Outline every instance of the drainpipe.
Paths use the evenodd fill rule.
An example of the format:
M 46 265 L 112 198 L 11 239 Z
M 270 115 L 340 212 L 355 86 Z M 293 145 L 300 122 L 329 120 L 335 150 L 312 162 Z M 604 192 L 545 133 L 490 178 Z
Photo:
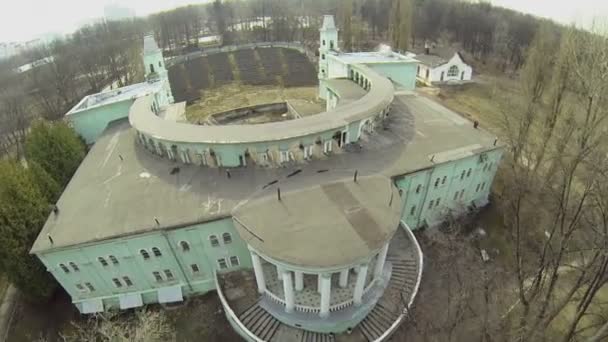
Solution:
M 183 266 L 181 263 L 174 250 L 172 244 L 168 238 L 166 231 L 163 231 L 162 234 L 164 237 L 168 245 L 171 252 L 171 253 L 175 259 L 182 274 L 191 292 L 192 290 L 193 292 L 193 288 L 189 280 L 187 275 L 184 270 Z

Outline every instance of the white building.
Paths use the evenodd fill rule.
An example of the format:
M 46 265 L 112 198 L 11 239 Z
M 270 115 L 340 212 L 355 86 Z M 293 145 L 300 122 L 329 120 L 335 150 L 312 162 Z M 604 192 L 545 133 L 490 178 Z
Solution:
M 420 61 L 417 71 L 417 79 L 422 82 L 428 85 L 442 83 L 459 83 L 469 81 L 472 79 L 472 67 L 465 62 L 464 59 L 460 53 L 451 51 L 437 54 L 418 54 L 415 58 Z

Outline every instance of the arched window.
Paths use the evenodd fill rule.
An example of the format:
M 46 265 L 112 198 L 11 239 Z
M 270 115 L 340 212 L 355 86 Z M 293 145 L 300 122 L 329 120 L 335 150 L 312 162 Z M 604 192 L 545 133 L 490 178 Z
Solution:
M 209 237 L 210 243 L 212 247 L 218 247 L 219 245 L 219 241 L 216 235 L 210 235 Z
M 119 263 L 117 259 L 114 255 L 109 255 L 108 257 L 112 263 L 112 264 L 116 265 L 120 264 Z
M 186 241 L 180 241 L 180 243 L 179 244 L 182 250 L 182 251 L 187 252 L 190 250 L 190 247 L 188 242 Z
M 152 251 L 154 255 L 154 256 L 158 257 L 162 256 L 162 254 L 159 248 L 155 247 L 154 248 L 153 246 Z
M 70 273 L 70 272 L 69 268 L 64 264 L 63 263 L 59 264 L 59 267 L 66 273 Z
M 143 249 L 142 250 L 141 248 L 140 253 L 142 256 L 144 260 L 148 260 L 150 257 L 150 256 L 147 250 Z
M 448 69 L 448 77 L 457 77 L 459 74 L 459 70 L 458 66 L 454 65 Z
M 224 244 L 230 244 L 232 242 L 232 238 L 230 233 L 223 233 L 222 237 L 223 239 Z
M 106 260 L 102 257 L 98 257 L 98 260 L 100 264 L 104 267 L 108 266 L 108 264 Z
M 80 271 L 79 270 L 79 267 L 73 262 L 69 262 L 70 267 L 72 267 L 72 269 L 76 272 Z

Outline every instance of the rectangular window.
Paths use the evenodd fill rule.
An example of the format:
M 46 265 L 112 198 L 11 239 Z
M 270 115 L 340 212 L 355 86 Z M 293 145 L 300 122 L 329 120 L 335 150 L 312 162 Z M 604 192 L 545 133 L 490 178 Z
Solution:
M 411 216 L 415 215 L 416 210 L 416 206 L 414 206 L 416 205 L 412 206 L 410 211 L 410 215 L 413 215 Z
M 226 269 L 228 267 L 227 264 L 226 259 L 224 258 L 220 258 L 222 259 L 218 259 L 217 261 L 219 269 Z
M 445 184 L 447 180 L 447 176 L 444 176 L 441 183 L 443 186 Z
M 212 247 L 218 247 L 219 245 L 219 241 L 217 237 L 218 236 L 212 235 L 210 236 L 209 237 L 210 243 Z
M 197 264 L 191 264 L 190 266 L 193 274 L 197 274 L 201 271 L 200 270 Z
M 461 190 L 460 195 L 460 199 L 462 199 L 464 195 L 465 190 L 463 190 L 465 189 Z
M 89 282 L 86 282 L 85 285 L 88 289 L 91 292 L 95 291 L 95 289 L 93 285 Z
M 476 192 L 478 192 L 480 188 L 480 184 L 477 184 L 476 188 Z
M 83 285 L 79 283 L 78 283 L 75 285 L 78 291 L 81 292 L 85 292 L 85 289 Z
M 122 286 L 122 284 L 118 278 L 113 278 L 112 280 L 116 288 L 121 288 Z
M 441 199 L 442 198 L 437 198 L 436 202 L 435 207 L 439 206 Z
M 129 287 L 133 285 L 133 283 L 128 276 L 123 276 L 123 280 L 125 283 L 127 287 Z
M 455 192 L 453 200 L 457 200 L 458 198 L 459 192 L 457 192 L 459 191 Z
M 163 271 L 165 272 L 164 273 L 167 280 L 173 280 L 174 278 L 173 274 L 172 274 L 171 270 L 167 269 Z
M 461 180 L 463 180 L 466 174 L 466 170 L 463 170 L 461 174 Z
M 162 282 L 163 280 L 162 276 L 161 276 L 160 272 L 156 271 L 154 271 L 153 274 L 154 277 L 157 282 Z
M 281 163 L 288 162 L 289 160 L 289 151 L 280 151 L 280 161 Z
M 440 178 L 437 178 L 434 184 L 435 188 L 437 188 L 439 184 L 440 180 Z
M 484 181 L 481 186 L 481 190 L 484 190 L 485 186 L 486 183 Z
M 230 263 L 231 267 L 236 267 L 240 265 L 239 259 L 238 256 L 231 256 L 230 259 Z
M 432 200 L 429 202 L 428 209 L 429 209 L 433 208 L 434 204 L 434 200 Z

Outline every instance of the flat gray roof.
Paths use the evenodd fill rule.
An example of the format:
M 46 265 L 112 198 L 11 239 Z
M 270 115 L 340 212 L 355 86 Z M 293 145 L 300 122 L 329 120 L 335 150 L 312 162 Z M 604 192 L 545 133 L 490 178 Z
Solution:
M 337 105 L 340 106 L 350 103 L 359 99 L 363 97 L 367 92 L 357 84 L 348 79 L 329 79 L 324 81 L 325 85 L 333 91 L 339 96 L 339 101 Z
M 365 73 L 372 85 L 371 89 L 363 97 L 329 111 L 298 119 L 254 125 L 240 125 L 206 126 L 164 120 L 153 113 L 150 108 L 151 97 L 141 98 L 135 101 L 130 111 L 129 120 L 132 126 L 142 133 L 160 140 L 173 142 L 222 144 L 251 143 L 265 141 L 277 141 L 326 132 L 331 130 L 344 128 L 348 123 L 372 116 L 380 112 L 390 104 L 393 99 L 394 88 L 391 81 L 365 66 L 358 66 L 359 69 Z
M 349 64 L 364 64 L 387 63 L 415 63 L 419 62 L 415 59 L 413 54 L 404 55 L 391 51 L 379 51 L 377 52 L 364 52 L 344 53 L 340 53 L 332 55 L 343 62 Z
M 249 202 L 235 209 L 234 214 L 237 230 L 250 246 L 263 254 L 288 264 L 313 268 L 327 268 L 343 266 L 362 261 L 387 243 L 397 229 L 401 214 L 401 203 L 398 191 L 389 178 L 381 176 L 358 178 L 356 184 L 352 178 L 283 194 L 280 201 L 275 197 L 269 196 L 259 200 Z
M 386 130 L 378 129 L 374 134 L 361 138 L 361 151 L 337 153 L 326 159 L 312 161 L 277 169 L 250 167 L 230 170 L 231 178 L 227 177 L 225 170 L 176 163 L 152 154 L 136 142 L 136 132 L 125 119 L 110 125 L 89 152 L 57 203 L 59 210 L 57 215 L 51 214 L 32 248 L 34 253 L 145 232 L 182 226 L 228 217 L 238 204 L 275 195 L 278 186 L 287 197 L 290 191 L 303 190 L 349 177 L 357 170 L 360 177 L 370 175 L 397 176 L 484 151 L 495 149 L 494 142 L 495 137 L 482 129 L 473 129 L 473 123 L 422 95 L 400 95 L 395 98 Z M 51 246 L 47 235 L 51 235 L 54 242 Z M 290 176 L 295 170 L 302 170 L 298 174 Z M 267 185 L 276 180 L 275 185 Z M 320 169 L 328 172 L 318 173 Z
M 82 111 L 97 107 L 104 106 L 109 104 L 137 98 L 158 92 L 161 86 L 160 82 L 151 83 L 143 82 L 119 88 L 86 96 L 65 115 L 70 115 L 78 113 Z

